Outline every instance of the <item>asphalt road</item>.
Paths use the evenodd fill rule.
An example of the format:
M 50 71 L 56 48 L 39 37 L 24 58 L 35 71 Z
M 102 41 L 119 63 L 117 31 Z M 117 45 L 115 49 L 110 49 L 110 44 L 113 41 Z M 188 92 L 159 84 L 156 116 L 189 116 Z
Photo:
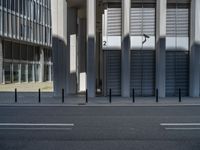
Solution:
M 174 107 L 0 107 L 0 150 L 200 150 L 200 106 L 184 106 L 179 107 Z

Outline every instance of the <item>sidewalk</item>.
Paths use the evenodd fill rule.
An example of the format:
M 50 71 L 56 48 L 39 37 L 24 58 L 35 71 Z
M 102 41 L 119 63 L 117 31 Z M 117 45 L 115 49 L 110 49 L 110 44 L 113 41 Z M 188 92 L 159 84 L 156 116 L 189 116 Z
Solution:
M 39 104 L 39 97 L 37 92 L 31 92 L 27 93 L 18 92 L 17 95 L 17 102 L 15 102 L 15 96 L 14 92 L 0 92 L 0 106 L 200 106 L 200 98 L 183 97 L 181 102 L 179 102 L 179 98 L 177 97 L 159 98 L 159 102 L 157 103 L 155 97 L 137 97 L 136 96 L 134 104 L 132 98 L 112 97 L 112 103 L 109 102 L 109 97 L 102 97 L 90 98 L 88 99 L 88 103 L 86 103 L 86 99 L 84 94 L 79 96 L 75 95 L 65 97 L 64 102 L 63 104 L 62 102 L 62 98 L 60 97 L 54 97 L 52 92 L 42 92 L 41 95 L 41 101 Z

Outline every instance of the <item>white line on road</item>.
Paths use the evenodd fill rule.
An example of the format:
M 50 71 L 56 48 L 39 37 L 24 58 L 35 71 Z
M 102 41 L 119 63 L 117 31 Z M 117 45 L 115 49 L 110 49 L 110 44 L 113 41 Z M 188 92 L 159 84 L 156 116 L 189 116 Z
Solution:
M 165 128 L 165 130 L 200 130 L 200 128 Z
M 57 126 L 61 127 L 70 126 L 74 126 L 74 124 L 72 123 L 68 124 L 64 124 L 60 123 L 59 124 L 55 123 L 0 123 L 0 126 Z
M 162 123 L 159 125 L 164 126 L 200 126 L 200 123 Z
M 0 128 L 0 130 L 72 130 L 72 128 Z

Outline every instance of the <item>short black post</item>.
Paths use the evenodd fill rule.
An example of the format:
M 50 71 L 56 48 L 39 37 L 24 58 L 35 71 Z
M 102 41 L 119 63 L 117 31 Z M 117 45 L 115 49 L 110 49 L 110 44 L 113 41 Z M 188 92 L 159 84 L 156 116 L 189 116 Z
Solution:
M 112 90 L 110 88 L 109 93 L 109 102 L 112 103 Z
M 39 88 L 38 93 L 38 102 L 41 103 L 41 90 Z
M 64 97 L 65 99 L 64 94 L 64 89 L 62 89 L 62 103 L 64 103 Z
M 133 91 L 133 98 L 132 96 L 133 100 L 132 98 L 133 103 L 135 103 L 135 90 L 134 87 L 132 93 Z
M 180 104 L 182 100 L 181 93 L 181 89 L 179 87 L 179 102 Z
M 156 89 L 156 100 L 157 104 L 159 100 L 158 92 L 158 89 Z
M 15 103 L 17 103 L 17 89 L 15 87 Z
M 86 103 L 88 103 L 88 90 L 86 88 L 86 96 L 85 94 L 86 98 Z

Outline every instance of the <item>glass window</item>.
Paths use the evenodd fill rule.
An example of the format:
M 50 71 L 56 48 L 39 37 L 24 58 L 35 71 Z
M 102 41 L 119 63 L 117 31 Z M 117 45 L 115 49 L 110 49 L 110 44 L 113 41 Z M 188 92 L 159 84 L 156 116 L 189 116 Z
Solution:
M 7 34 L 7 21 L 8 17 L 7 19 L 7 13 L 3 13 L 4 15 L 3 22 L 4 24 L 3 28 L 4 26 L 4 31 L 3 29 L 4 32 L 5 37 Z M 5 11 L 4 10 L 4 12 L 5 12 Z
M 27 46 L 23 44 L 21 46 L 21 60 L 27 60 Z
M 44 67 L 44 81 L 49 81 L 49 65 L 45 64 Z
M 19 5 L 19 0 L 14 0 L 15 2 L 15 12 L 19 13 L 17 12 L 19 12 L 19 7 L 18 9 Z
M 4 63 L 4 71 L 5 79 L 5 83 L 11 83 L 11 64 L 9 63 Z
M 23 10 L 22 11 L 23 7 L 23 0 L 19 0 L 19 8 L 20 12 L 19 10 L 20 14 L 22 14 Z
M 12 59 L 12 43 L 9 41 L 5 41 L 4 44 L 4 58 L 8 59 Z
M 28 60 L 30 61 L 34 61 L 34 47 L 32 46 L 28 46 Z
M 38 62 L 40 59 L 40 50 L 37 46 L 35 49 L 35 51 L 34 60 Z
M 16 43 L 13 43 L 13 59 L 18 60 L 20 60 L 20 44 Z
M 2 26 L 3 22 L 2 21 L 2 10 L 0 8 L 0 35 L 2 35 Z
M 19 64 L 13 64 L 13 83 L 18 83 L 19 81 Z
M 32 64 L 28 64 L 28 81 L 31 82 L 33 81 L 33 65 Z
M 39 64 L 35 64 L 35 69 L 34 67 L 35 71 L 35 81 L 38 82 L 39 80 L 39 75 L 40 65 Z
M 11 10 L 14 11 L 14 1 L 16 0 L 11 0 Z
M 26 67 L 27 69 L 26 64 L 21 64 L 21 82 L 26 82 L 26 71 L 27 73 L 26 69 Z

